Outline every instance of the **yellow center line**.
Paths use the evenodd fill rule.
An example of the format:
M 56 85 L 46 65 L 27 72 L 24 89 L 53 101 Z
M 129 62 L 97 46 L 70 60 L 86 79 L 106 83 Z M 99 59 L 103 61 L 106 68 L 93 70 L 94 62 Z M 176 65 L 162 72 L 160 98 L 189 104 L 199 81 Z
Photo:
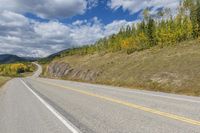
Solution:
M 154 109 L 146 107 L 132 103 L 116 99 L 109 97 L 96 94 L 86 91 L 77 89 L 75 88 L 65 86 L 52 83 L 43 81 L 36 80 L 42 83 L 49 84 L 47 85 L 52 85 L 54 86 L 63 88 L 76 92 L 86 95 L 93 97 L 94 97 L 108 101 L 122 105 L 128 106 L 128 107 L 140 110 L 158 115 L 169 118 L 180 121 L 194 125 L 200 126 L 200 121 L 195 120 L 181 116 L 165 112 L 164 112 Z

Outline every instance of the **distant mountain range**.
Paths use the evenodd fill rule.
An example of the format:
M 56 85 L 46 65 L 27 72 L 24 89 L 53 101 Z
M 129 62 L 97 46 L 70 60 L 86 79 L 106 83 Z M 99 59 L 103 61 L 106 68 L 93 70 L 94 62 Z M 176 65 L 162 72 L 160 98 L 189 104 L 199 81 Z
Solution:
M 28 59 L 14 55 L 7 54 L 4 54 L 0 55 L 0 64 L 14 63 L 17 62 L 29 61 L 29 59 Z

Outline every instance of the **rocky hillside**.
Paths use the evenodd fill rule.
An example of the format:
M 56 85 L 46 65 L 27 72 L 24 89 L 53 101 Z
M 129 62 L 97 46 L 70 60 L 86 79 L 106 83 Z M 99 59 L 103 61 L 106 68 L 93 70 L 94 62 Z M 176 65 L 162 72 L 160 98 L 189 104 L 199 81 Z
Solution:
M 54 62 L 50 64 L 48 68 L 48 73 L 49 73 L 51 77 L 60 77 L 60 78 L 64 77 L 68 77 L 74 79 L 88 81 L 94 81 L 96 80 L 98 75 L 101 72 L 92 70 L 86 68 L 82 69 L 80 68 L 76 68 L 72 67 L 69 63 L 61 62 Z
M 43 75 L 48 77 L 55 78 L 59 78 L 82 81 L 94 83 L 108 84 L 112 85 L 130 87 L 134 88 L 151 90 L 183 94 L 194 95 L 200 95 L 200 45 L 199 41 L 188 41 L 175 46 L 166 47 L 162 48 L 156 47 L 146 50 L 138 52 L 135 52 L 129 55 L 123 52 L 110 53 L 104 54 L 78 55 L 73 55 L 55 59 L 48 65 L 44 66 L 44 70 Z

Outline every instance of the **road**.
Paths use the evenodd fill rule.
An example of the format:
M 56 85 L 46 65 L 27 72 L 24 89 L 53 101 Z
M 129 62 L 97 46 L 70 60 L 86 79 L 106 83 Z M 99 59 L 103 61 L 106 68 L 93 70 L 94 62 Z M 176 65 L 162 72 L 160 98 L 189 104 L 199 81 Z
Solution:
M 52 79 L 38 78 L 42 68 L 38 65 L 38 71 L 31 77 L 21 79 L 17 78 L 10 81 L 0 90 L 0 133 L 72 133 L 77 133 L 81 132 L 86 133 L 200 133 L 200 98 L 198 97 L 183 96 L 179 95 L 156 92 L 143 91 L 123 88 L 100 85 Z

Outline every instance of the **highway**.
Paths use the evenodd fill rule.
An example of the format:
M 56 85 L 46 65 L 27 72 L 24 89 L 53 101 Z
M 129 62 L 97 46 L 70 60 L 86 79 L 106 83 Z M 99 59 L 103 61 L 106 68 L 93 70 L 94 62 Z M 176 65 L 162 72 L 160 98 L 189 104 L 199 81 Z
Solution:
M 38 68 L 37 72 L 32 77 L 24 78 L 16 78 L 8 82 L 0 91 L 0 133 L 82 133 L 160 133 L 200 133 L 200 97 L 194 97 L 163 93 L 138 90 L 102 85 L 97 85 L 77 82 L 52 79 L 39 78 L 42 69 L 37 63 Z

